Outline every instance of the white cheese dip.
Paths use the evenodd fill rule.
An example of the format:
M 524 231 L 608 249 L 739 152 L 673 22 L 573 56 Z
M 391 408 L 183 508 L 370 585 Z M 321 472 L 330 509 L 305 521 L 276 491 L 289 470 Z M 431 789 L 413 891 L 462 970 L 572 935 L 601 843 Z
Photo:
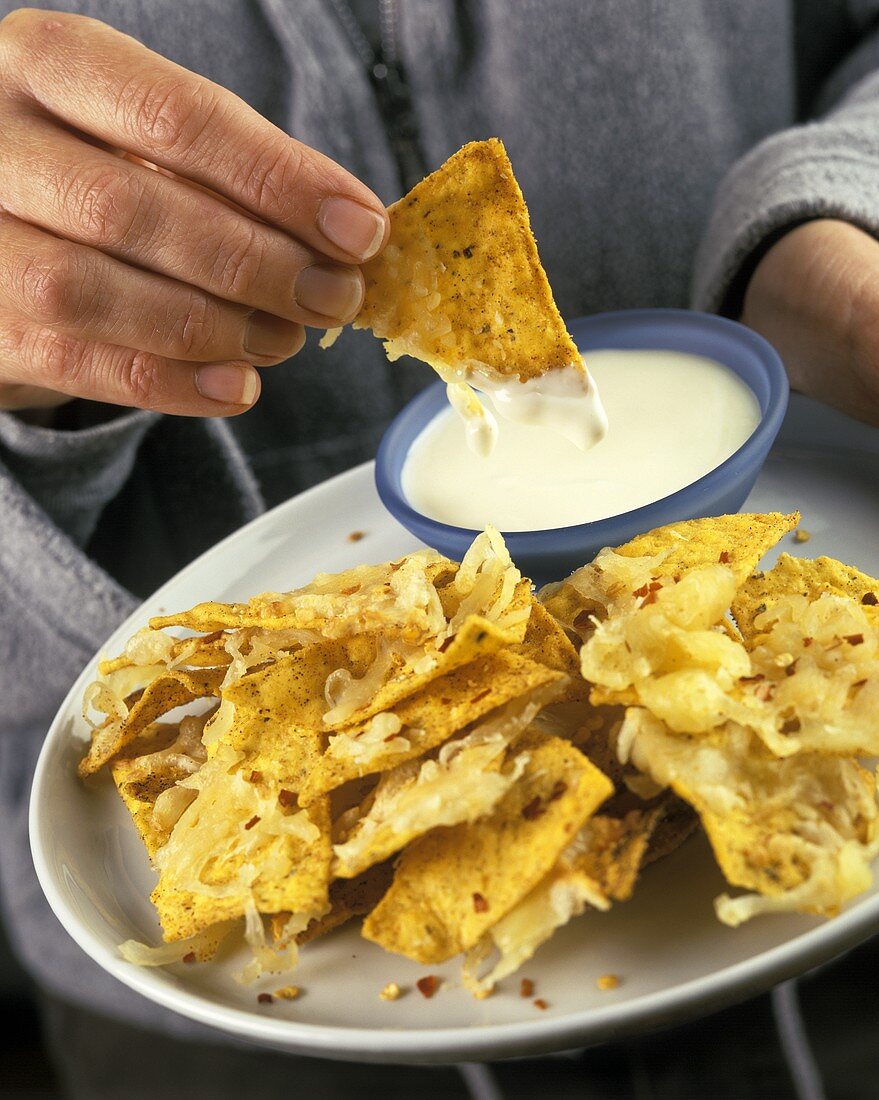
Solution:
M 402 472 L 402 489 L 409 503 L 420 513 L 451 525 L 481 530 L 488 522 L 507 532 L 559 528 L 610 517 L 655 501 L 694 482 L 731 456 L 755 430 L 761 415 L 755 394 L 733 371 L 711 359 L 676 351 L 607 349 L 588 353 L 588 367 L 600 393 L 609 425 L 606 437 L 586 451 L 546 427 L 505 420 L 490 454 L 477 458 L 468 445 L 465 425 L 451 408 L 439 413 L 412 444 Z

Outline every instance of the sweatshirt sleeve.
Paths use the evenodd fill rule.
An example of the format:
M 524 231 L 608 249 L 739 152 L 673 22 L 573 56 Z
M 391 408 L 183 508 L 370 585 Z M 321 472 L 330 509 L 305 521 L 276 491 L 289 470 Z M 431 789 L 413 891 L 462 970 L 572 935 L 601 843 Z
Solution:
M 692 290 L 693 307 L 738 316 L 749 277 L 767 248 L 785 232 L 803 222 L 817 218 L 834 218 L 847 221 L 879 238 L 879 32 L 868 33 L 830 77 L 817 103 L 822 117 L 767 137 L 735 164 L 722 181 L 715 196 L 712 212 L 697 253 Z M 859 22 L 867 23 L 867 13 L 861 10 Z M 860 9 L 877 7 L 861 2 Z
M 84 547 L 92 534 L 104 508 L 118 493 L 130 474 L 140 445 L 147 431 L 157 418 L 157 414 L 131 410 L 98 424 L 81 419 L 70 431 L 33 426 L 11 413 L 0 413 L 0 460 L 6 477 L 11 477 L 57 527 L 79 546 Z M 88 409 L 78 415 L 88 417 Z

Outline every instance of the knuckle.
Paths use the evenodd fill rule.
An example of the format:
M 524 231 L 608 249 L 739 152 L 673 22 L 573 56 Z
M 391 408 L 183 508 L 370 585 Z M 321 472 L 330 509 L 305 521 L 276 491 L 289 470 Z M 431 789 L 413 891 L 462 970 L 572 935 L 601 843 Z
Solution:
M 69 387 L 75 387 L 84 367 L 81 345 L 76 341 L 62 334 L 46 330 L 35 333 L 34 339 L 36 344 L 34 354 L 41 367 L 41 383 L 51 389 L 65 389 Z
M 173 335 L 174 355 L 179 358 L 190 359 L 211 358 L 211 350 L 215 347 L 220 325 L 219 309 L 215 303 L 200 295 L 193 295 L 181 320 L 177 323 Z
M 125 388 L 131 403 L 141 408 L 150 409 L 155 407 L 160 403 L 161 381 L 161 360 L 154 355 L 137 350 L 127 360 L 125 365 L 126 383 Z
M 271 213 L 273 218 L 283 221 L 293 218 L 301 205 L 298 193 L 298 183 L 303 171 L 304 155 L 292 142 L 285 142 L 280 149 L 275 145 L 258 153 L 254 160 L 248 164 L 246 175 L 239 185 L 246 204 Z
M 218 245 L 212 261 L 211 284 L 217 287 L 220 296 L 234 300 L 250 300 L 260 285 L 264 261 L 264 249 L 255 225 L 245 225 L 237 233 L 224 235 Z
M 139 216 L 139 190 L 130 173 L 120 168 L 102 165 L 93 169 L 76 169 L 59 180 L 57 186 L 61 204 L 77 231 L 90 244 L 105 248 L 118 248 L 124 246 L 133 235 Z
M 120 93 L 118 108 L 123 126 L 151 149 L 169 152 L 191 145 L 203 127 L 205 113 L 209 116 L 213 108 L 213 97 L 208 88 L 193 90 L 191 82 L 176 76 L 164 76 L 146 84 L 141 79 L 133 80 Z
M 45 325 L 54 325 L 74 322 L 79 314 L 80 300 L 79 283 L 75 276 L 75 265 L 65 249 L 59 247 L 54 253 L 50 251 L 40 256 L 28 256 L 21 261 L 18 271 L 12 270 L 11 275 L 26 314 L 31 318 Z

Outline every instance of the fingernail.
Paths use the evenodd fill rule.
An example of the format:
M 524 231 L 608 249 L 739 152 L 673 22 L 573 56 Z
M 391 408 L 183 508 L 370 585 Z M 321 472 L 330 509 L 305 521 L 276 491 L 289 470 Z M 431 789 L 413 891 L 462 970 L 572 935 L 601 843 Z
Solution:
M 299 337 L 300 326 L 290 321 L 256 310 L 248 319 L 244 337 L 244 349 L 251 356 L 277 360 L 294 354 Z
M 386 222 L 379 214 L 358 202 L 344 197 L 336 196 L 323 200 L 318 217 L 318 225 L 322 233 L 334 244 L 359 260 L 367 260 L 377 253 L 384 237 Z
M 295 282 L 294 291 L 297 304 L 307 310 L 338 320 L 346 320 L 354 316 L 362 304 L 363 294 L 362 280 L 355 270 L 338 266 L 315 264 L 301 270 Z
M 195 375 L 196 388 L 203 397 L 225 404 L 238 404 L 248 406 L 252 404 L 257 396 L 259 385 L 257 372 L 250 365 L 224 364 L 211 364 L 199 368 Z

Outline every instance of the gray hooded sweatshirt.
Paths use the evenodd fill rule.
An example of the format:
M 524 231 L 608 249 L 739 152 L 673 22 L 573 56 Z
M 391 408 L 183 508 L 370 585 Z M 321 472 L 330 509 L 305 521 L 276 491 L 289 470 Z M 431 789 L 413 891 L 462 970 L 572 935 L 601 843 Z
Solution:
M 761 250 L 783 230 L 810 217 L 832 216 L 879 231 L 879 73 L 878 0 L 399 0 L 399 40 L 427 165 L 434 168 L 466 141 L 496 135 L 504 140 L 528 202 L 543 261 L 562 312 L 569 317 L 608 309 L 688 306 L 735 313 L 743 286 Z M 54 994 L 128 1019 L 180 1031 L 191 1026 L 128 992 L 91 962 L 62 931 L 40 893 L 29 856 L 25 814 L 36 755 L 54 710 L 85 663 L 144 595 L 207 547 L 266 508 L 370 456 L 388 420 L 431 376 L 421 364 L 389 364 L 370 334 L 347 332 L 329 353 L 316 351 L 314 339 L 296 361 L 263 372 L 263 395 L 255 410 L 230 421 L 185 420 L 74 402 L 63 414 L 64 431 L 30 427 L 13 414 L 0 414 L 0 896 L 7 933 L 30 972 Z M 76 0 L 47 5 L 101 18 L 192 70 L 230 88 L 280 127 L 337 160 L 390 203 L 406 189 L 364 68 L 329 0 Z M 0 0 L 0 16 L 18 5 Z

